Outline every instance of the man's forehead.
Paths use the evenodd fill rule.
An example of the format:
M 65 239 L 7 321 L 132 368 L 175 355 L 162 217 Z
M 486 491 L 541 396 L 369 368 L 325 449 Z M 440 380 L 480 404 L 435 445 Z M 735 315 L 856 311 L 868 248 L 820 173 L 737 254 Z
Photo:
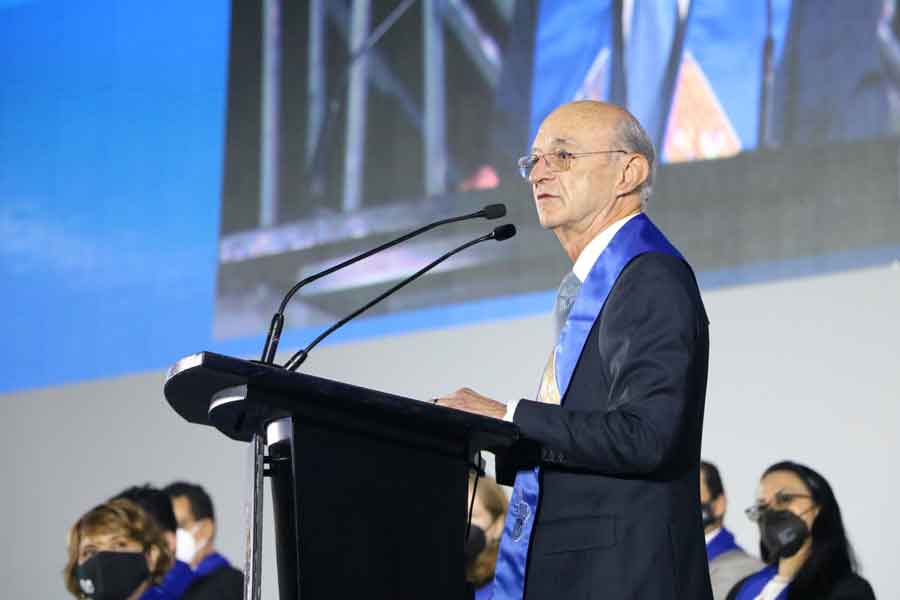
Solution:
M 538 131 L 533 141 L 532 146 L 533 149 L 549 150 L 555 148 L 582 148 L 599 143 L 604 139 L 601 133 L 597 131 L 570 129 L 562 129 L 554 127 L 546 127 L 542 126 Z
M 584 146 L 606 143 L 611 134 L 611 128 L 607 122 L 590 119 L 569 118 L 565 116 L 558 117 L 552 114 L 540 127 L 532 144 L 533 148 L 567 147 Z
M 571 137 L 558 136 L 547 139 L 546 136 L 541 136 L 539 132 L 534 141 L 533 147 L 542 146 L 554 147 L 563 146 L 570 146 L 577 145 L 578 141 Z

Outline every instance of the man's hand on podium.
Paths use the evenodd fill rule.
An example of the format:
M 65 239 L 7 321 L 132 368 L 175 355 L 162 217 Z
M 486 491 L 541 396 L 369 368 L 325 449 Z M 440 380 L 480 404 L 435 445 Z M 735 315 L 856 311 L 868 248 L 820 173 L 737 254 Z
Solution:
M 499 419 L 503 419 L 506 412 L 506 405 L 497 401 L 482 395 L 469 388 L 462 388 L 446 396 L 434 399 L 433 402 L 439 405 Z

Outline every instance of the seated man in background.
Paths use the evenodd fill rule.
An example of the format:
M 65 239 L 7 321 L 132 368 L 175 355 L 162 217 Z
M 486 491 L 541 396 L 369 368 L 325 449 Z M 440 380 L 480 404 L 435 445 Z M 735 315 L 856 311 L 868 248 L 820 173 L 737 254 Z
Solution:
M 466 545 L 466 579 L 474 591 L 476 600 L 491 598 L 491 583 L 493 579 L 500 541 L 508 506 L 508 499 L 502 489 L 491 476 L 479 478 L 476 487 L 474 474 L 469 477 L 468 498 L 471 503 L 474 488 L 475 497 L 472 505 L 471 528 Z
M 161 531 L 171 554 L 175 557 L 177 548 L 176 537 L 177 523 L 169 496 L 161 490 L 149 485 L 128 487 L 112 499 L 119 499 L 123 498 L 131 501 L 143 509 L 156 524 Z M 167 596 L 173 598 L 182 598 L 185 591 L 192 582 L 195 576 L 190 566 L 185 562 L 176 558 L 172 566 L 166 573 L 160 586 Z
M 194 579 L 184 594 L 184 598 L 189 600 L 209 598 L 240 600 L 243 596 L 243 576 L 241 572 L 230 565 L 225 557 L 215 551 L 214 542 L 216 527 L 213 504 L 211 498 L 201 486 L 185 482 L 176 482 L 166 486 L 165 491 L 171 501 L 178 527 L 177 536 L 178 543 L 176 555 L 178 559 L 187 562 L 194 571 Z
M 719 471 L 715 465 L 709 462 L 701 461 L 700 476 L 700 490 L 701 508 L 714 600 L 724 600 L 734 585 L 748 575 L 757 571 L 763 567 L 763 563 L 745 552 L 735 541 L 734 536 L 724 526 L 724 518 L 727 507 L 727 500 Z

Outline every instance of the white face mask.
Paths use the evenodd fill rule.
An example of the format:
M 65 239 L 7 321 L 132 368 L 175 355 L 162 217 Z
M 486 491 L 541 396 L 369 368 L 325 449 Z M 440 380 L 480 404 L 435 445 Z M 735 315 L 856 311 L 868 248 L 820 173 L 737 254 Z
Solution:
M 206 546 L 208 539 L 201 544 L 198 544 L 194 536 L 199 526 L 195 525 L 190 531 L 180 528 L 176 529 L 176 558 L 181 561 L 190 564 L 199 550 Z

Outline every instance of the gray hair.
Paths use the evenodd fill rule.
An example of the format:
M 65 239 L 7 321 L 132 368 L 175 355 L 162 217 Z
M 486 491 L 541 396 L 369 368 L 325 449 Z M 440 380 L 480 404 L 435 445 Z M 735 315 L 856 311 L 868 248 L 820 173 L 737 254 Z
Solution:
M 642 205 L 646 205 L 652 193 L 652 189 L 656 167 L 656 153 L 652 142 L 640 123 L 630 113 L 626 113 L 627 116 L 623 117 L 618 126 L 617 131 L 618 142 L 624 150 L 642 155 L 649 162 L 650 170 L 647 178 L 639 188 L 640 197 Z

